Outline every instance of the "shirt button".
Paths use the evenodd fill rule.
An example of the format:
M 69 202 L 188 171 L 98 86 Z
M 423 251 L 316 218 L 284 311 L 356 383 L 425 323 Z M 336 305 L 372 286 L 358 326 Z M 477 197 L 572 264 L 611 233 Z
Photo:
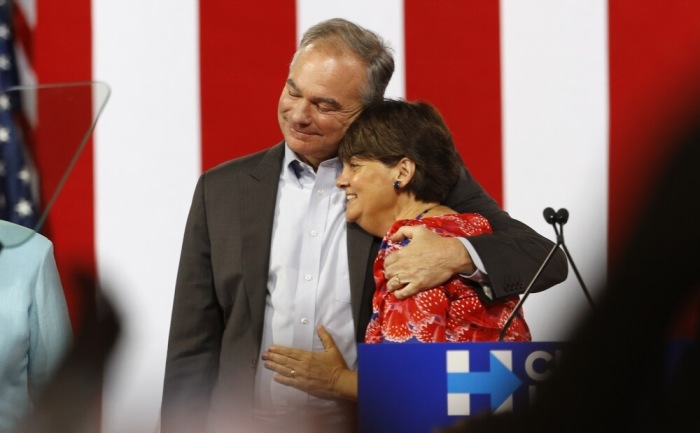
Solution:
M 324 189 L 320 189 L 317 191 L 317 195 L 322 196 L 325 192 L 325 190 Z
M 304 278 L 306 281 L 310 281 L 312 280 L 312 276 L 307 274 L 307 275 L 304 276 Z
M 310 234 L 312 237 L 316 237 L 318 234 L 317 230 L 312 229 L 311 231 L 310 229 Z
M 300 322 L 305 325 L 308 324 L 308 318 L 304 317 L 300 319 Z

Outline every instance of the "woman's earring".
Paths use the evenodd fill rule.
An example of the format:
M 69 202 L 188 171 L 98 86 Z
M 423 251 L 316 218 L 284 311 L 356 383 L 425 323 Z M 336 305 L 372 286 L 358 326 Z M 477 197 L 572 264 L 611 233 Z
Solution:
M 399 181 L 397 179 L 393 184 L 394 189 L 398 190 L 400 187 L 401 186 Z

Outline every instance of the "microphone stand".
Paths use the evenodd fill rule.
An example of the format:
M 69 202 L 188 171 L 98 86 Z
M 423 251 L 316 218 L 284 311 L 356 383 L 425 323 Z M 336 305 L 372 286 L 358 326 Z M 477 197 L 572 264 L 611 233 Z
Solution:
M 506 332 L 518 312 L 529 295 L 535 283 L 544 269 L 550 261 L 558 247 L 562 247 L 566 257 L 572 268 L 587 299 L 590 304 L 592 309 L 595 309 L 593 301 L 574 263 L 573 259 L 566 246 L 564 241 L 563 226 L 568 220 L 569 215 L 567 209 L 561 208 L 555 213 L 553 209 L 548 207 L 544 210 L 543 214 L 546 221 L 553 226 L 556 236 L 556 243 L 549 252 L 544 261 L 530 282 L 516 306 L 514 310 L 509 316 L 500 333 L 498 341 L 502 342 Z

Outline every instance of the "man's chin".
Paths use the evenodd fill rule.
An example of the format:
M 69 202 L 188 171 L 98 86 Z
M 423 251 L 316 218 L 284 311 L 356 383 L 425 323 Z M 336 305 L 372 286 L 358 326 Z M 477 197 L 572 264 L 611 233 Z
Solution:
M 304 154 L 309 153 L 309 151 L 317 148 L 317 144 L 311 138 L 304 140 L 299 139 L 295 137 L 287 137 L 286 141 L 291 150 L 299 154 Z

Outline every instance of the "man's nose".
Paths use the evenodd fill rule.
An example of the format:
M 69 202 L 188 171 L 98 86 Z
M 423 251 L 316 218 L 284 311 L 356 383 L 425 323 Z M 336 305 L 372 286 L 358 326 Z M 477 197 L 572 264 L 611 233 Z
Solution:
M 292 110 L 292 116 L 291 118 L 292 122 L 299 124 L 306 124 L 310 122 L 310 114 L 311 104 L 306 101 L 301 100 L 296 102 Z

